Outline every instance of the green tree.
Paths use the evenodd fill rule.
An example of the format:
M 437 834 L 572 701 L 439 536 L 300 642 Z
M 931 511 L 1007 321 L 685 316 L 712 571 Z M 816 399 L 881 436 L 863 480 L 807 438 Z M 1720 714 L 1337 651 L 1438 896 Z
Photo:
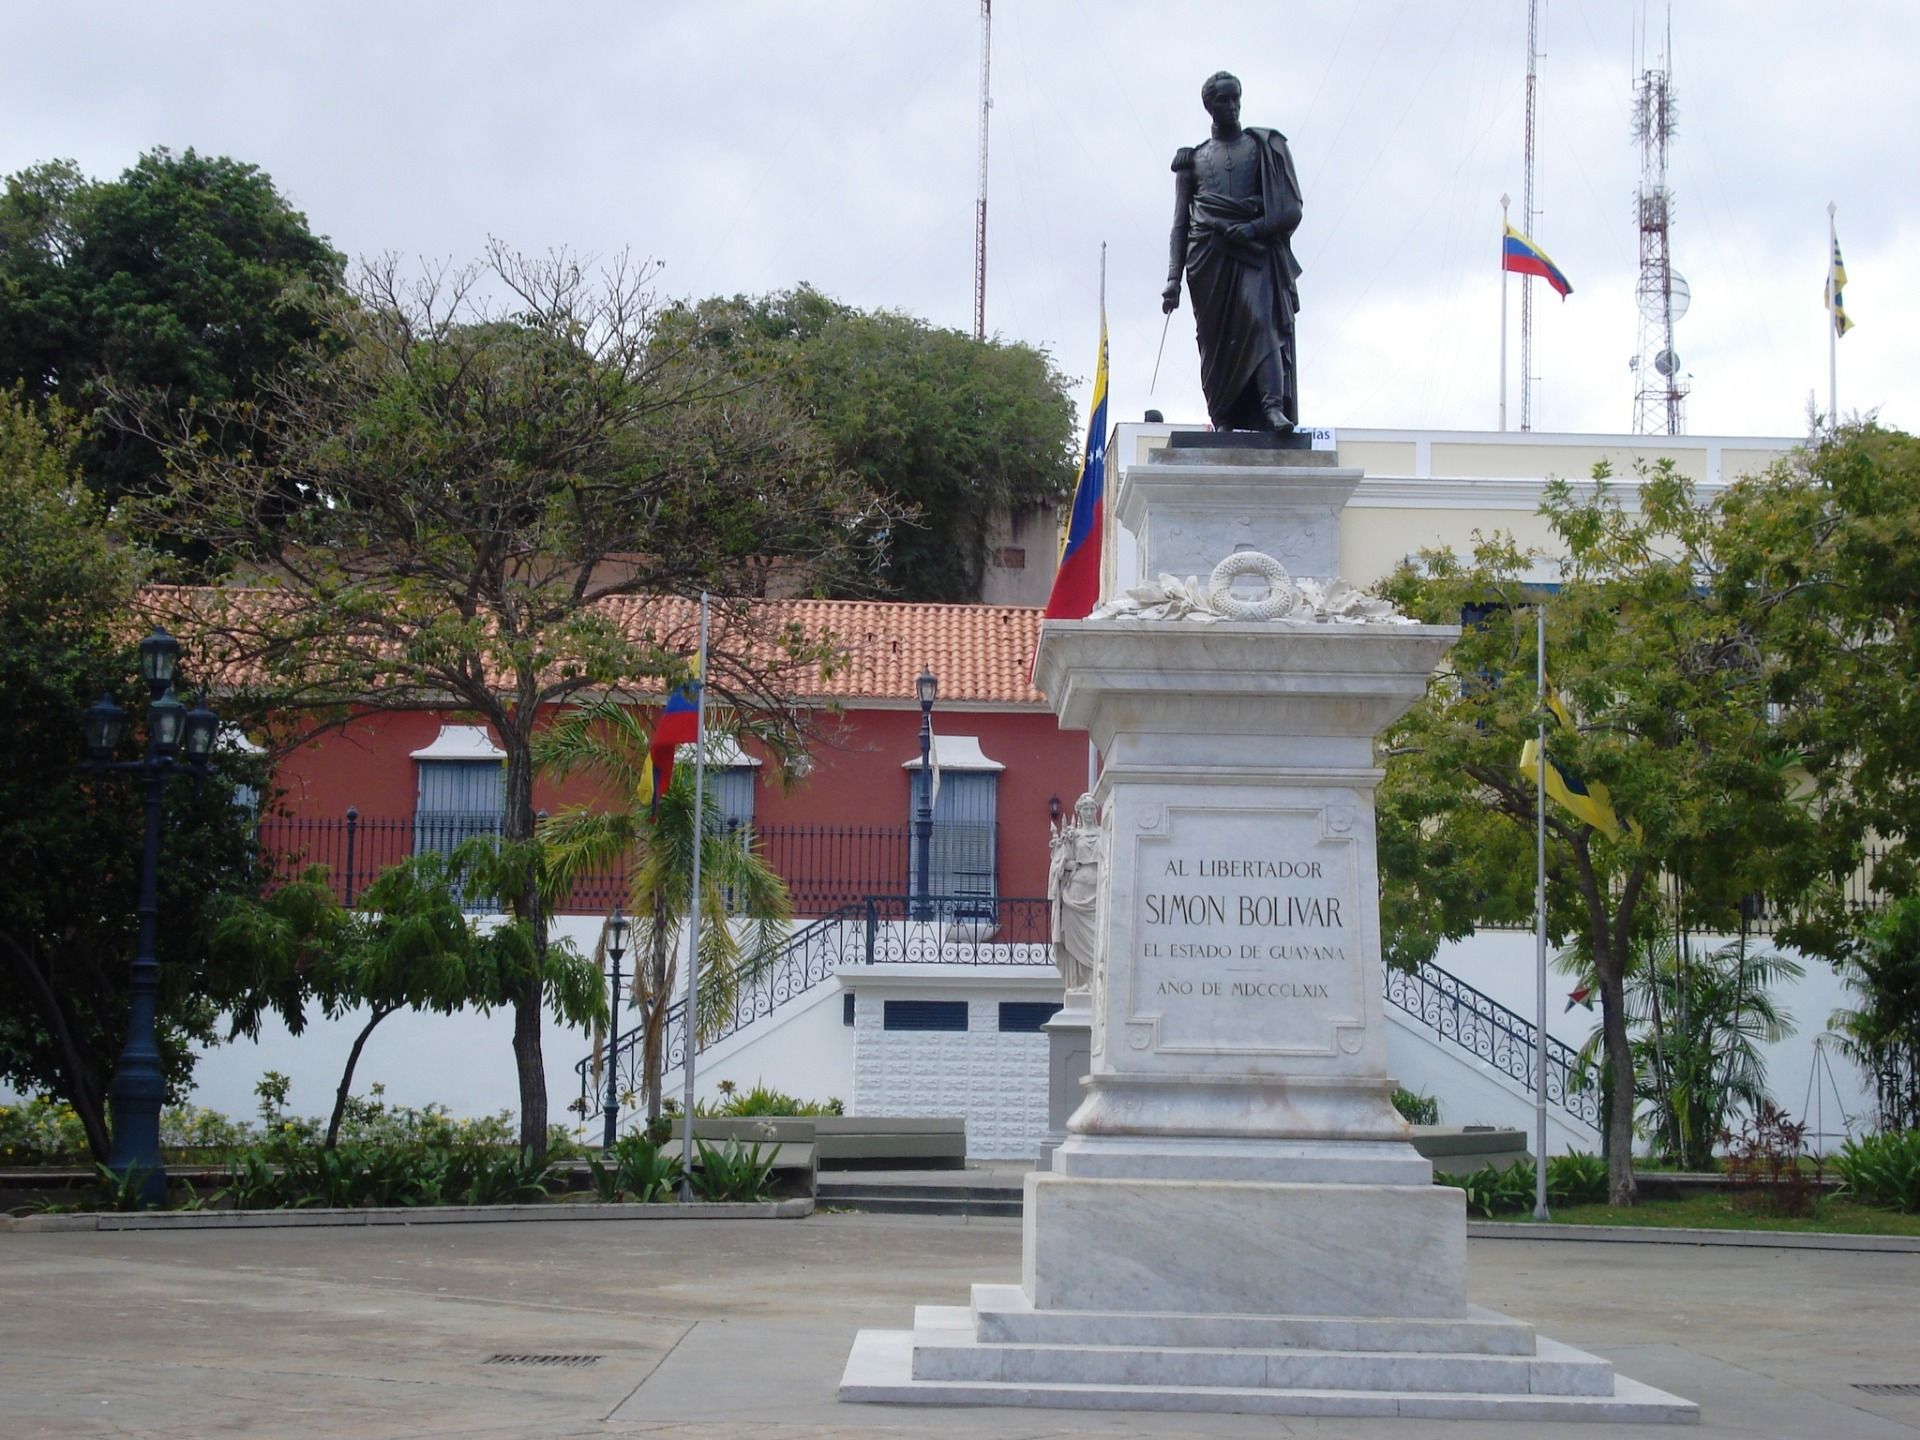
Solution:
M 1840 971 L 1857 1004 L 1833 1013 L 1827 1025 L 1840 1035 L 1843 1051 L 1865 1071 L 1875 1089 L 1880 1129 L 1889 1132 L 1920 1130 L 1920 896 L 1906 896 L 1863 923 L 1857 940 L 1845 948 Z
M 636 964 L 630 993 L 642 1034 L 643 1087 L 648 1120 L 662 1113 L 665 1022 L 675 997 L 680 934 L 693 910 L 694 765 L 680 763 L 651 815 L 643 776 L 652 717 L 623 704 L 603 703 L 574 710 L 542 734 L 538 758 L 557 779 L 580 771 L 595 776 L 623 804 L 566 806 L 539 828 L 556 891 L 564 893 L 578 877 L 615 870 L 627 877 L 627 905 L 633 918 Z M 751 835 L 730 831 L 711 792 L 703 807 L 701 843 L 698 1041 L 704 1042 L 732 1015 L 741 986 L 771 963 L 785 942 L 790 907 L 784 883 L 754 850 Z
M 431 853 L 411 857 L 374 878 L 351 910 L 340 905 L 323 870 L 316 870 L 258 900 L 236 897 L 221 908 L 211 931 L 210 949 L 253 975 L 246 1005 L 236 1010 L 232 1032 L 255 1034 L 268 1009 L 278 1013 L 295 1036 L 305 1029 L 309 999 L 330 1019 L 367 1012 L 347 1054 L 323 1146 L 335 1148 L 360 1056 L 376 1027 L 405 1009 L 449 1015 L 470 1007 L 486 1010 L 512 1002 L 518 980 L 536 966 L 557 1020 L 578 1026 L 604 1019 L 605 1002 L 595 968 L 564 943 L 550 943 L 536 955 L 532 927 L 525 922 L 485 923 L 462 904 L 506 869 L 498 846 L 483 838 L 466 842 L 450 856 Z
M 1881 895 L 1902 896 L 1920 891 L 1920 605 L 1920 439 L 1867 422 L 1824 433 L 1762 475 L 1733 486 L 1715 508 L 1722 530 L 1710 582 L 1721 602 L 1766 639 L 1761 663 L 1781 745 L 1798 758 L 1810 803 L 1852 846 L 1848 876 L 1876 844 L 1884 847 L 1871 879 Z M 1817 901 L 1790 916 L 1781 938 L 1807 952 L 1836 956 L 1858 943 L 1853 901 L 1841 885 L 1830 883 L 1817 892 Z
M 290 288 L 338 285 L 344 259 L 319 238 L 261 169 L 232 159 L 158 148 L 143 155 L 115 181 L 88 180 L 69 160 L 40 164 L 7 177 L 0 198 L 0 386 L 18 380 L 35 401 L 56 397 L 78 412 L 91 414 L 107 400 L 107 384 L 159 392 L 173 408 L 251 398 L 258 376 L 286 363 L 317 335 L 312 310 L 286 301 Z M 123 495 L 150 493 L 159 482 L 164 462 L 150 438 L 98 424 L 83 439 L 79 457 L 90 484 L 111 503 Z
M 1044 352 L 1011 341 L 981 341 L 898 312 L 863 312 L 806 287 L 755 298 L 716 299 L 677 311 L 670 323 L 728 359 L 742 375 L 773 377 L 823 435 L 835 460 L 877 494 L 892 498 L 902 513 L 874 517 L 886 543 L 874 551 L 876 570 L 825 577 L 838 594 L 882 593 L 900 599 L 953 602 L 978 600 L 993 517 L 1063 503 L 1076 481 L 1078 440 L 1066 381 Z
M 1625 998 L 1638 1083 L 1636 1097 L 1647 1107 L 1646 1130 L 1656 1152 L 1692 1171 L 1711 1170 L 1714 1149 L 1737 1106 L 1757 1116 L 1771 1101 L 1766 1089 L 1763 1044 L 1781 1041 L 1794 1033 L 1790 1015 L 1776 1005 L 1771 991 L 1782 981 L 1800 978 L 1804 967 L 1787 956 L 1750 947 L 1745 938 L 1700 954 L 1664 929 L 1636 948 L 1626 979 Z M 1559 967 L 1589 987 L 1595 983 L 1594 969 L 1580 948 L 1562 954 Z M 1598 1029 L 1579 1054 L 1582 1074 L 1590 1074 L 1603 1038 Z
M 1851 865 L 1844 833 L 1801 793 L 1795 756 L 1769 712 L 1772 607 L 1729 596 L 1717 579 L 1726 567 L 1719 507 L 1700 505 L 1690 485 L 1664 465 L 1642 476 L 1635 510 L 1604 482 L 1587 498 L 1562 482 L 1549 486 L 1544 505 L 1561 565 L 1558 591 L 1549 597 L 1524 580 L 1534 559 L 1503 536 L 1482 537 L 1471 557 L 1429 552 L 1383 586 L 1406 612 L 1434 622 L 1469 620 L 1463 637 L 1419 704 L 1383 737 L 1387 774 L 1379 795 L 1384 941 L 1390 960 L 1412 964 L 1481 923 L 1532 916 L 1535 784 L 1517 762 L 1542 717 L 1535 698 L 1535 605 L 1546 602 L 1548 676 L 1575 724 L 1550 724 L 1549 752 L 1563 771 L 1608 788 L 1622 825 L 1600 830 L 1555 803 L 1548 803 L 1548 931 L 1559 942 L 1575 936 L 1592 963 L 1600 1001 L 1610 1199 L 1633 1203 L 1631 1152 L 1637 1079 L 1626 991 L 1635 947 L 1673 924 L 1695 933 L 1735 933 L 1743 900 L 1760 893 L 1786 903 Z M 1663 884 L 1672 886 L 1674 910 L 1660 903 Z
M 93 777 L 80 769 L 79 721 L 86 705 L 106 686 L 137 720 L 147 701 L 128 643 L 128 611 L 147 568 L 142 554 L 113 542 L 103 526 L 101 504 L 80 479 L 73 460 L 84 427 L 58 402 L 38 414 L 17 389 L 0 395 L 0 641 L 0 694 L 6 697 L 9 757 L 0 774 L 0 1078 L 23 1091 L 57 1093 L 76 1110 L 96 1159 L 108 1157 L 105 1091 L 124 1041 L 143 832 L 139 786 L 123 776 Z M 260 783 L 235 755 L 221 755 L 215 779 L 199 785 L 183 777 L 170 784 L 159 877 L 160 1047 L 173 1098 L 180 1098 L 191 1074 L 194 1043 L 215 1041 L 217 1013 L 234 992 L 233 977 L 204 962 L 202 908 L 211 897 L 251 891 L 258 878 L 250 817 L 233 802 L 234 782 Z
M 657 329 L 647 269 L 619 261 L 598 275 L 564 256 L 532 261 L 496 246 L 484 267 L 406 279 L 392 263 L 367 269 L 298 366 L 266 383 L 260 407 L 228 405 L 189 419 L 167 448 L 176 471 L 161 520 L 247 568 L 257 583 L 167 593 L 192 628 L 281 706 L 456 707 L 490 724 L 504 753 L 503 856 L 520 858 L 519 879 L 499 887 L 511 914 L 532 926 L 533 962 L 519 978 L 513 1009 L 523 1145 L 545 1148 L 548 1105 L 541 1048 L 546 920 L 533 853 L 533 739 L 550 711 L 584 692 L 657 694 L 662 681 L 682 679 L 696 608 L 675 596 L 718 595 L 708 690 L 739 712 L 767 714 L 769 730 L 791 735 L 801 720 L 783 704 L 793 677 L 833 652 L 832 639 L 774 627 L 750 600 L 770 568 L 802 581 L 850 563 L 871 498 L 829 463 L 808 429 L 768 387 L 747 387 Z M 512 298 L 501 314 L 482 295 L 487 286 Z M 289 512 L 277 500 L 291 490 L 311 500 Z M 260 433 L 264 443 L 233 443 L 239 430 Z

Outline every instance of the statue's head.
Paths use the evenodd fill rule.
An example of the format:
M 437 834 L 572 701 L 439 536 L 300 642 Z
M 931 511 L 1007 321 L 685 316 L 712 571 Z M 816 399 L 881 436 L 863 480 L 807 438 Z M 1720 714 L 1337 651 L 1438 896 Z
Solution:
M 1077 827 L 1083 829 L 1097 828 L 1099 819 L 1098 806 L 1091 793 L 1084 793 L 1075 804 L 1075 822 Z
M 1229 72 L 1220 71 L 1209 77 L 1203 84 L 1201 92 L 1202 103 L 1217 124 L 1237 127 L 1242 89 L 1239 79 Z

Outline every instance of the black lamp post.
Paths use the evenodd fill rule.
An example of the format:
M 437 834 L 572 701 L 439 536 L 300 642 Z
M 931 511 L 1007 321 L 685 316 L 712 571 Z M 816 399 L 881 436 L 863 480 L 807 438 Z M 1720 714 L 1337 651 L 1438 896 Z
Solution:
M 921 762 L 919 796 L 916 819 L 916 870 L 917 874 L 915 918 L 927 919 L 933 911 L 929 892 L 930 866 L 930 844 L 933 821 L 931 750 L 931 715 L 937 695 L 938 683 L 930 668 L 924 667 L 915 684 L 922 715 L 919 736 Z
M 166 777 L 181 765 L 204 775 L 214 744 L 219 719 L 201 700 L 191 711 L 172 694 L 180 646 L 166 631 L 158 628 L 139 645 L 141 674 L 150 687 L 146 753 L 140 760 L 116 761 L 110 759 L 124 733 L 128 715 L 105 693 L 87 710 L 83 726 L 88 768 L 96 772 L 136 772 L 143 780 L 145 822 L 139 896 L 137 946 L 133 965 L 126 1041 L 108 1092 L 113 1122 L 109 1169 L 124 1181 L 137 1174 L 140 1199 L 149 1206 L 165 1203 L 165 1177 L 159 1149 L 159 1123 L 165 1088 L 157 1044 L 156 1019 L 159 968 L 155 952 L 157 929 L 157 875 Z
M 629 924 L 617 903 L 608 925 L 608 955 L 611 962 L 611 999 L 607 1057 L 607 1081 L 603 1148 L 611 1150 L 615 1143 L 619 1103 L 617 1076 L 618 1071 L 619 1019 L 623 997 L 621 967 Z

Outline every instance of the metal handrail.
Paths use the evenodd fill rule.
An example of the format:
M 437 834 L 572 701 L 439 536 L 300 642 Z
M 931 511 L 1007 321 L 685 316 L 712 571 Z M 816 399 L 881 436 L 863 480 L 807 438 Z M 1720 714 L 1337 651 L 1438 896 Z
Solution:
M 1053 966 L 1048 900 L 975 896 L 872 896 L 840 908 L 794 933 L 768 961 L 741 979 L 728 1012 L 699 1043 L 702 1050 L 728 1037 L 826 980 L 847 965 L 894 963 Z M 604 1062 L 616 1066 L 616 1094 L 637 1093 L 643 1083 L 644 1033 L 635 1029 Z M 685 1002 L 677 999 L 665 1013 L 662 1037 L 663 1075 L 679 1069 L 686 1057 Z M 605 1083 L 595 1078 L 592 1053 L 575 1064 L 582 1092 L 576 1108 L 588 1119 L 604 1107 Z
M 1384 994 L 1387 1002 L 1415 1017 L 1442 1039 L 1448 1040 L 1532 1092 L 1535 1088 L 1537 1032 L 1534 1024 L 1435 964 L 1425 961 L 1412 971 L 1387 968 Z M 1597 1087 L 1576 1085 L 1574 1078 L 1580 1070 L 1574 1050 L 1550 1034 L 1546 1036 L 1547 1101 L 1562 1108 L 1572 1119 L 1596 1130 L 1600 1129 L 1600 1099 Z

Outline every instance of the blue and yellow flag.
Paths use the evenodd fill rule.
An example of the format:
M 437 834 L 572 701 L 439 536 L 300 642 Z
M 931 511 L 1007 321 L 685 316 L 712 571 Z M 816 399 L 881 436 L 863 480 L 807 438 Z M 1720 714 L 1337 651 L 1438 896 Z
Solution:
M 1548 796 L 1576 818 L 1614 840 L 1620 839 L 1625 830 L 1613 806 L 1607 788 L 1597 782 L 1589 783 L 1557 763 L 1549 753 L 1546 765 L 1545 789 Z M 1538 741 L 1531 738 L 1524 743 L 1520 764 L 1523 774 L 1531 780 L 1538 774 Z M 1556 694 L 1549 687 L 1545 703 L 1562 728 L 1570 733 L 1575 729 L 1571 716 Z M 1631 827 L 1637 835 L 1638 826 Z
M 1853 325 L 1844 308 L 1843 293 L 1847 278 L 1837 237 L 1833 239 L 1829 273 L 1826 286 L 1826 306 L 1830 312 L 1836 336 L 1843 336 Z

